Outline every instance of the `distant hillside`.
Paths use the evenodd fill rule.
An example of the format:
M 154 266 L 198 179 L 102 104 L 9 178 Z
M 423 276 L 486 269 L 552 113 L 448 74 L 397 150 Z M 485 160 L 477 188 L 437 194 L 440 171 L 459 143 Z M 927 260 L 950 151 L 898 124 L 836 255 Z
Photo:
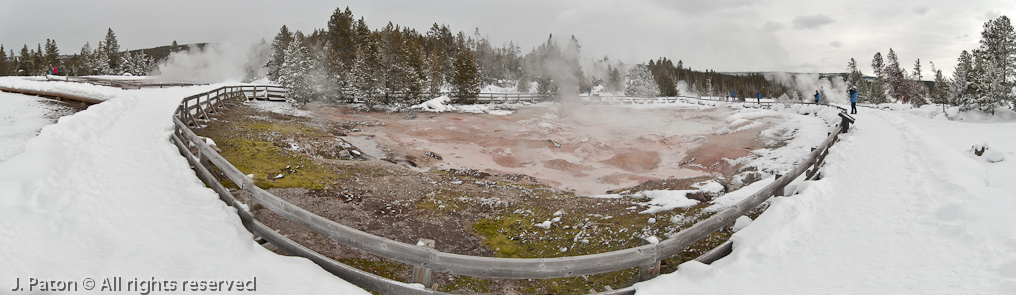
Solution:
M 158 63 L 166 59 L 170 55 L 171 51 L 171 45 L 166 45 L 152 48 L 132 50 L 128 51 L 128 53 L 143 53 L 153 57 Z M 194 44 L 187 44 L 179 45 L 179 50 L 184 51 L 189 51 L 191 47 L 196 47 L 199 49 L 205 49 L 203 48 L 209 44 L 207 43 L 196 43 Z

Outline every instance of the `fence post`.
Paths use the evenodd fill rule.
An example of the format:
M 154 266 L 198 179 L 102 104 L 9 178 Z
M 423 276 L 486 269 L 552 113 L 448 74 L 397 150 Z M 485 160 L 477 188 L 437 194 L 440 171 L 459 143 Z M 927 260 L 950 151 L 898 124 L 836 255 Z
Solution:
M 645 281 L 656 277 L 660 274 L 661 260 L 654 260 L 656 261 L 647 265 L 640 266 L 639 270 L 639 274 L 638 281 Z M 644 238 L 642 238 L 642 245 L 647 245 L 652 243 Z
M 774 196 L 784 196 L 784 192 L 785 186 L 782 186 L 780 187 L 774 191 Z M 782 177 L 785 176 L 778 172 L 777 173 L 775 176 L 775 180 L 779 181 L 778 180 Z
M 410 283 L 420 283 L 426 288 L 431 289 L 434 287 L 433 278 L 433 269 L 421 266 L 414 266 L 411 281 Z M 420 239 L 417 244 L 417 245 L 433 249 L 435 246 L 435 241 L 431 239 Z

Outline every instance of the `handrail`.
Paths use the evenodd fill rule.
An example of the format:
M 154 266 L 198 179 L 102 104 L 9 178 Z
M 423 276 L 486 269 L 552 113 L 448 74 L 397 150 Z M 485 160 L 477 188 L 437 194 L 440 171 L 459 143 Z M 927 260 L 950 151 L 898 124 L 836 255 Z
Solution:
M 814 166 L 838 137 L 840 125 L 836 125 L 828 137 L 800 163 L 782 177 L 738 203 L 705 219 L 659 243 L 602 253 L 554 258 L 504 258 L 472 256 L 438 251 L 430 248 L 404 243 L 378 236 L 349 227 L 320 216 L 290 203 L 254 185 L 253 181 L 213 150 L 191 130 L 185 120 L 190 120 L 191 125 L 198 126 L 196 119 L 213 111 L 217 103 L 221 104 L 224 96 L 257 91 L 257 87 L 278 88 L 271 86 L 225 86 L 214 90 L 184 98 L 173 119 L 176 131 L 173 140 L 181 142 L 185 140 L 197 147 L 199 163 L 209 162 L 219 168 L 226 177 L 238 185 L 248 198 L 247 206 L 227 201 L 238 208 L 242 217 L 250 213 L 247 208 L 256 203 L 291 221 L 342 244 L 388 259 L 452 274 L 495 278 L 540 279 L 570 277 L 602 273 L 652 265 L 661 260 L 678 254 L 687 246 L 723 228 L 773 196 L 782 194 L 784 187 Z M 247 222 L 257 234 L 286 245 L 290 253 L 306 257 L 327 268 L 342 264 L 331 260 L 323 260 L 320 255 L 297 245 L 291 245 L 269 229 L 258 229 L 256 220 L 252 217 Z M 229 192 L 220 190 L 221 184 L 211 185 L 221 195 Z M 219 182 L 214 178 L 208 178 L 206 182 Z M 195 165 L 197 171 L 203 169 L 203 165 Z

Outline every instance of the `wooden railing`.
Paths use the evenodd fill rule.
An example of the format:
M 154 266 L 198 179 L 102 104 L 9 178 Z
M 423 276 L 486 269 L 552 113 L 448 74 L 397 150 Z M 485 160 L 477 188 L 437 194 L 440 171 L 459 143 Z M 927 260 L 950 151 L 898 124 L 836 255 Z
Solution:
M 783 194 L 784 187 L 806 172 L 809 179 L 816 175 L 824 157 L 838 137 L 841 128 L 839 123 L 824 141 L 792 169 L 761 190 L 742 201 L 658 243 L 604 253 L 556 258 L 502 258 L 473 256 L 442 252 L 426 247 L 396 241 L 370 234 L 332 221 L 290 203 L 254 185 L 253 181 L 227 161 L 190 130 L 191 126 L 200 127 L 202 122 L 231 103 L 251 98 L 246 94 L 269 93 L 274 86 L 229 86 L 184 98 L 174 115 L 175 130 L 171 138 L 193 167 L 200 178 L 216 191 L 223 201 L 236 208 L 241 219 L 250 231 L 290 254 L 308 258 L 339 277 L 364 288 L 388 294 L 444 294 L 430 289 L 419 289 L 404 283 L 377 276 L 345 265 L 306 248 L 274 231 L 258 221 L 250 210 L 258 204 L 284 218 L 340 243 L 381 257 L 435 271 L 459 275 L 496 278 L 541 279 L 571 277 L 610 272 L 634 268 L 640 268 L 639 280 L 645 280 L 659 275 L 659 261 L 680 253 L 688 246 L 725 227 L 741 216 L 756 208 L 770 197 Z M 209 170 L 207 165 L 214 165 L 227 178 L 237 185 L 243 200 L 237 200 Z M 709 264 L 731 252 L 732 245 L 729 241 L 695 260 Z M 600 294 L 634 294 L 634 289 L 630 287 Z M 197 155 L 191 154 L 190 145 L 197 146 Z M 429 287 L 428 281 L 415 281 Z

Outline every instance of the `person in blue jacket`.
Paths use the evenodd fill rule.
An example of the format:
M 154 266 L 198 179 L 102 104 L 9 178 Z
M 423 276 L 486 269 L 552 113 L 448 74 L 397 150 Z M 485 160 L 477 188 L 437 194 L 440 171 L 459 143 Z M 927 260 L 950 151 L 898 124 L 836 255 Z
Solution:
M 815 99 L 815 104 L 818 104 L 820 100 L 820 94 L 819 90 L 816 90 L 814 97 Z
M 851 114 L 856 114 L 857 112 L 856 106 L 858 94 L 856 87 L 852 87 L 849 92 L 851 105 Z
M 759 92 L 756 93 L 757 101 L 760 105 L 761 101 L 760 101 L 761 99 L 761 93 Z

